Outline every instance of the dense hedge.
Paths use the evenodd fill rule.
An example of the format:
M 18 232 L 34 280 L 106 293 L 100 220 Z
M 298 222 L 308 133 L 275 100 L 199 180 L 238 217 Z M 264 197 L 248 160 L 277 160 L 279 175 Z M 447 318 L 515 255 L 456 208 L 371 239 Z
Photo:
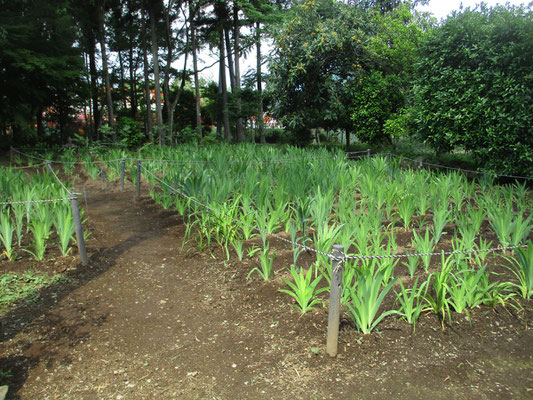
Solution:
M 422 45 L 415 89 L 415 110 L 414 121 L 417 134 L 440 153 L 461 147 L 470 152 L 487 169 L 495 171 L 533 175 L 533 13 L 523 8 L 497 6 L 493 8 L 482 7 L 453 14 L 440 26 L 431 31 Z

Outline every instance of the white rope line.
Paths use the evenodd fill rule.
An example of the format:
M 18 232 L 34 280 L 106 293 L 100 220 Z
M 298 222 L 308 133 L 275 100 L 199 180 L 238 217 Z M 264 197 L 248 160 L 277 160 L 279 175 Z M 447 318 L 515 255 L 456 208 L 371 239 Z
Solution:
M 433 256 L 446 255 L 465 254 L 469 254 L 487 252 L 495 252 L 518 249 L 519 248 L 526 248 L 528 245 L 517 245 L 519 246 L 498 247 L 494 248 L 478 249 L 467 250 L 445 251 L 429 253 L 398 254 L 388 255 L 357 256 L 344 256 L 343 259 L 348 260 L 355 260 L 378 259 L 405 258 L 414 257 Z
M 37 159 L 38 160 L 45 162 L 45 163 L 51 161 L 44 158 L 35 156 L 27 153 L 24 153 L 20 151 L 15 148 L 13 148 L 13 150 L 20 154 L 29 158 Z
M 243 162 L 247 164 L 277 163 L 286 163 L 306 161 L 326 160 L 329 159 L 333 160 L 336 158 L 332 155 L 331 157 L 318 157 L 307 159 L 303 158 L 299 159 L 298 158 L 288 159 L 256 160 L 232 160 L 226 162 L 232 164 Z M 127 158 L 131 161 L 136 161 L 138 160 L 148 162 L 161 163 L 180 164 L 184 165 L 191 164 L 204 164 L 215 163 L 215 160 L 184 160 L 184 161 L 164 159 L 135 158 Z
M 13 147 L 13 150 L 27 157 L 43 161 L 41 165 L 47 162 L 59 164 L 76 164 L 80 165 L 87 164 L 94 164 L 118 162 L 122 160 L 122 158 L 118 159 L 87 161 L 72 161 L 50 160 L 39 157 L 29 154 L 21 152 Z M 214 163 L 216 160 L 183 160 L 159 159 L 141 158 L 127 157 L 126 160 L 133 161 L 142 160 L 140 161 L 179 164 L 203 164 Z M 254 160 L 244 161 L 248 164 L 277 163 L 285 163 L 321 160 L 334 159 L 333 155 L 332 157 L 316 157 L 308 159 L 302 158 L 283 159 L 263 160 Z M 232 160 L 227 163 L 233 164 L 243 162 L 242 160 Z
M 113 159 L 109 160 L 104 160 L 84 161 L 51 161 L 52 163 L 61 164 L 81 165 L 90 164 L 102 164 L 116 162 L 123 160 L 121 159 Z
M 96 164 L 116 162 L 122 160 L 122 158 L 118 159 L 105 160 L 83 161 L 70 161 L 52 160 L 46 159 L 22 152 L 13 147 L 13 150 L 20 154 L 30 158 L 32 158 L 43 161 L 43 163 L 37 165 L 43 165 L 47 163 L 64 164 L 76 164 L 80 165 L 87 164 Z M 21 168 L 29 168 L 33 166 L 28 166 L 26 167 L 18 167 Z
M 0 202 L 0 205 L 20 205 L 24 204 L 41 203 L 52 203 L 56 202 L 67 201 L 71 199 L 67 197 L 67 198 L 48 199 L 40 200 L 17 201 L 12 201 Z
M 476 174 L 481 175 L 486 175 L 484 174 L 491 175 L 496 177 L 511 178 L 518 179 L 533 180 L 533 177 L 529 177 L 513 175 L 508 175 L 495 173 L 488 171 L 478 171 L 458 168 L 456 167 L 451 167 L 443 165 L 432 163 L 427 162 L 420 160 L 420 161 L 403 156 L 390 153 L 392 157 L 393 156 L 398 158 L 407 160 L 417 164 L 424 165 L 451 170 Z
M 399 254 L 387 255 L 381 255 L 359 256 L 358 255 L 350 256 L 343 255 L 342 257 L 338 257 L 332 254 L 323 252 L 302 244 L 294 242 L 275 234 L 271 234 L 255 226 L 250 225 L 225 214 L 206 205 L 193 198 L 188 196 L 179 190 L 169 185 L 143 166 L 141 166 L 145 171 L 159 182 L 167 187 L 171 190 L 185 198 L 189 199 L 200 206 L 218 215 L 229 219 L 241 225 L 246 226 L 264 234 L 269 235 L 294 246 L 297 246 L 305 250 L 320 254 L 336 261 L 355 260 L 382 259 L 431 256 L 461 254 L 470 254 L 486 252 L 496 252 L 528 247 L 526 245 L 513 246 L 481 249 L 446 251 L 427 253 Z
M 43 163 L 33 165 L 21 166 L 10 166 L 11 168 L 16 169 L 25 169 L 34 168 L 38 168 L 42 166 L 46 165 L 46 162 L 41 162 Z M 7 168 L 9 168 L 8 166 Z
M 382 153 L 372 154 L 373 156 L 389 154 L 394 157 L 407 160 L 420 165 L 424 165 L 452 170 L 462 172 L 472 173 L 482 175 L 486 174 L 498 177 L 529 180 L 533 180 L 533 177 L 528 177 L 524 176 L 500 174 L 487 171 L 478 171 L 446 166 L 444 165 L 426 162 L 421 160 L 420 161 L 407 157 L 388 152 L 389 153 Z M 22 155 L 46 162 L 51 162 L 63 164 L 90 164 L 107 163 L 121 161 L 121 159 L 89 161 L 57 161 L 49 160 L 22 152 L 13 147 L 13 150 Z M 212 160 L 194 160 L 184 161 L 164 159 L 134 158 L 127 158 L 131 161 L 135 161 L 138 160 L 152 162 L 161 162 L 179 164 L 191 164 L 212 163 L 216 161 Z M 304 159 L 300 159 L 295 158 L 291 159 L 265 160 L 253 160 L 247 161 L 247 164 L 275 162 L 284 163 L 307 161 Z M 368 154 L 368 150 L 363 151 L 351 152 L 344 152 L 345 156 L 355 155 Z M 329 159 L 331 157 L 317 157 L 309 159 L 308 161 Z M 233 160 L 229 163 L 236 163 L 241 162 L 240 160 Z M 22 168 L 26 167 L 18 167 Z
M 297 246 L 304 250 L 310 251 L 327 257 L 333 259 L 338 259 L 331 254 L 323 252 L 302 244 L 298 243 L 292 241 L 275 234 L 271 234 L 261 229 L 256 226 L 250 225 L 232 217 L 225 214 L 211 207 L 204 204 L 192 197 L 188 196 L 184 193 L 165 182 L 155 175 L 150 171 L 141 165 L 141 168 L 145 170 L 145 171 L 159 182 L 164 185 L 177 194 L 181 196 L 190 200 L 198 205 L 219 216 L 230 219 L 235 222 L 239 224 L 247 227 L 259 232 L 260 233 L 274 237 L 280 240 L 290 244 L 293 246 Z
M 63 183 L 58 177 L 51 166 L 51 165 L 48 161 L 47 164 L 48 169 L 52 174 L 60 185 L 71 195 L 73 194 Z
M 347 152 L 343 153 L 347 156 L 350 156 L 355 155 L 366 154 L 364 155 L 368 154 L 368 150 L 364 150 L 364 151 L 351 152 Z

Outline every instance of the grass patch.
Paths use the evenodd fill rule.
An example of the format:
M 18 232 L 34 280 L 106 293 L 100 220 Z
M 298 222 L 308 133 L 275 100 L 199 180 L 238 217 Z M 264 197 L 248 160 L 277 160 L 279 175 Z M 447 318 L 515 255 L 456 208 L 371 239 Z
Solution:
M 68 279 L 59 274 L 52 275 L 43 273 L 38 271 L 31 270 L 24 273 L 6 273 L 0 277 L 0 313 L 3 313 L 16 303 L 22 300 L 31 301 L 36 301 L 39 297 L 39 290 L 60 281 Z

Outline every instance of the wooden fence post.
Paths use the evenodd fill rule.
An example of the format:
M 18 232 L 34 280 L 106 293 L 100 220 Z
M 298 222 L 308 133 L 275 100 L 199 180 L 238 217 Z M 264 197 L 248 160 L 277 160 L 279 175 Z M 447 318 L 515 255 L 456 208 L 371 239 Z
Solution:
M 101 167 L 101 171 L 100 171 L 102 187 L 104 190 L 105 186 L 105 176 L 104 172 L 103 167 Z
M 124 187 L 125 173 L 125 157 L 122 157 L 121 162 L 121 181 L 120 188 L 121 186 L 121 191 L 124 191 Z
M 140 197 L 141 181 L 141 161 L 139 158 L 137 161 L 137 176 L 136 189 L 136 193 L 138 199 Z
M 84 266 L 88 265 L 88 261 L 83 231 L 81 220 L 77 195 L 73 192 L 70 196 L 70 200 L 72 211 L 75 227 L 75 232 L 77 240 L 81 261 Z
M 371 154 L 371 150 L 369 149 L 367 149 L 367 157 L 370 158 Z
M 332 357 L 336 357 L 338 350 L 338 338 L 340 319 L 340 299 L 342 294 L 342 290 L 344 263 L 343 257 L 344 255 L 344 247 L 341 245 L 334 245 L 332 254 L 337 258 L 333 260 L 332 270 L 330 294 L 327 339 L 327 353 Z

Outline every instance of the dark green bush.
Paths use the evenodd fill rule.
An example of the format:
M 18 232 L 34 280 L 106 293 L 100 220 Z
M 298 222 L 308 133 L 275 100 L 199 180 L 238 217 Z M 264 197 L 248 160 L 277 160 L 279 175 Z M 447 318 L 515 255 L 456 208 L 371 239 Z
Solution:
M 499 6 L 492 8 L 481 6 L 475 9 L 453 14 L 442 25 L 431 32 L 422 46 L 415 90 L 415 106 L 414 121 L 417 134 L 438 152 L 448 152 L 460 146 L 471 153 L 483 168 L 503 173 L 509 173 L 533 175 L 533 131 L 531 123 L 533 112 L 533 14 L 530 9 Z

